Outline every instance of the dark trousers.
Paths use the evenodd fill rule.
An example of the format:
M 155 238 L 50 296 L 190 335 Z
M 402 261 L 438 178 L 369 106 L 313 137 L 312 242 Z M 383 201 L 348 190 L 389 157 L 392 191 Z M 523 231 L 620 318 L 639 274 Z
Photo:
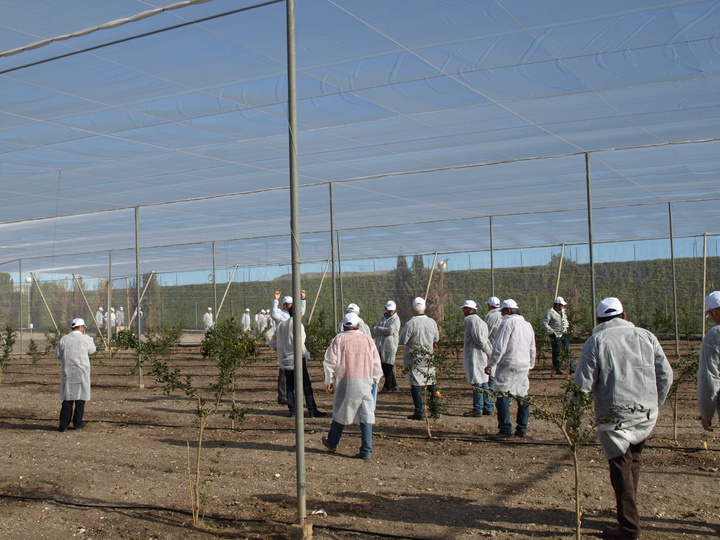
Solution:
M 302 360 L 303 380 L 303 390 L 309 415 L 312 416 L 317 410 L 311 383 L 305 360 Z M 286 378 L 287 398 L 287 404 L 291 413 L 295 413 L 295 385 L 294 370 L 284 370 Z
M 640 523 L 636 502 L 637 488 L 639 479 L 640 463 L 640 455 L 646 441 L 643 441 L 637 444 L 631 444 L 624 454 L 608 461 L 610 472 L 611 483 L 616 495 L 617 519 L 623 531 L 629 536 L 635 536 L 639 533 Z
M 566 353 L 569 360 L 569 366 L 571 371 L 574 371 L 574 361 L 571 355 L 569 345 L 569 341 L 566 334 L 559 338 L 553 334 L 550 337 L 553 367 L 556 372 L 560 372 L 562 368 L 560 356 L 562 351 Z
M 410 385 L 412 386 L 410 388 L 414 406 L 414 414 L 420 416 L 424 416 L 423 405 L 423 392 L 424 388 L 427 388 L 431 395 L 435 393 L 436 389 L 436 385 L 429 385 L 426 387 Z M 430 414 L 433 414 L 434 410 L 429 410 Z
M 61 407 L 59 428 L 62 430 L 68 429 L 71 419 L 74 428 L 78 429 L 84 427 L 83 414 L 84 416 L 85 401 L 81 400 L 64 400 Z
M 398 386 L 394 371 L 394 364 L 381 363 L 381 365 L 384 377 L 384 384 L 383 389 L 391 390 L 397 388 Z
M 285 371 L 280 367 L 279 371 L 277 383 L 277 398 L 279 404 L 284 404 L 287 402 L 286 375 Z

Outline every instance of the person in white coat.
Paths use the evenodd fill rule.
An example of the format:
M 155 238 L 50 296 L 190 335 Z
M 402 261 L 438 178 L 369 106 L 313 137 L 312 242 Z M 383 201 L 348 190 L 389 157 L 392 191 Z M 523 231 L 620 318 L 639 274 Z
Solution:
M 97 328 L 98 334 L 101 336 L 105 321 L 105 315 L 103 307 L 98 307 L 94 317 Z
M 244 332 L 248 332 L 251 330 L 250 309 L 246 308 L 241 318 L 241 327 Z
M 541 325 L 548 335 L 551 344 L 551 348 L 553 368 L 556 374 L 563 374 L 561 362 L 561 355 L 566 356 L 569 360 L 570 373 L 574 373 L 575 369 L 574 361 L 571 355 L 567 333 L 569 329 L 569 322 L 567 316 L 565 307 L 567 304 L 563 298 L 559 296 L 554 301 L 553 306 L 548 309 L 541 322 Z
M 396 312 L 396 303 L 392 300 L 387 302 L 385 306 L 386 312 L 378 321 L 374 328 L 376 339 L 376 345 L 380 356 L 382 369 L 384 377 L 384 383 L 383 388 L 380 393 L 385 393 L 399 391 L 398 386 L 394 371 L 394 367 L 395 359 L 399 345 L 399 335 L 401 324 L 399 317 Z
M 125 316 L 124 309 L 121 305 L 118 309 L 118 310 L 116 314 L 116 323 L 117 327 L 124 327 L 125 325 Z
M 359 330 L 364 334 L 372 338 L 372 334 L 369 327 L 360 316 L 360 307 L 354 303 L 350 303 L 346 309 L 346 313 L 354 313 L 358 316 L 359 322 Z M 337 328 L 337 333 L 340 333 L 344 331 L 343 324 L 341 321 Z
M 501 306 L 503 320 L 498 329 L 496 334 L 491 356 L 485 369 L 486 374 L 491 374 L 493 366 L 497 366 L 495 376 L 496 407 L 498 418 L 498 433 L 489 438 L 496 440 L 511 437 L 513 433 L 510 417 L 511 398 L 516 399 L 518 406 L 515 435 L 522 438 L 527 434 L 530 408 L 527 398 L 529 387 L 529 371 L 534 367 L 536 354 L 535 335 L 532 325 L 519 314 L 519 307 L 514 299 L 506 299 Z
M 484 318 L 484 321 L 488 328 L 488 339 L 492 345 L 494 342 L 497 330 L 503 318 L 500 307 L 501 307 L 501 303 L 498 297 L 489 297 L 486 303 L 487 307 L 487 312 Z
M 284 296 L 282 303 L 282 309 L 278 308 L 281 295 L 281 291 L 275 291 L 273 300 L 269 316 L 273 327 L 269 343 L 272 348 L 275 345 L 277 328 L 280 324 L 290 318 L 290 313 L 291 309 L 294 304 L 292 296 Z M 277 401 L 279 405 L 287 404 L 287 384 L 285 371 L 281 368 L 278 373 L 277 388 Z M 265 310 L 261 310 L 262 328 L 258 325 L 258 335 L 262 335 L 265 331 L 268 323 L 268 316 Z M 305 290 L 301 290 L 301 300 L 300 304 L 301 314 L 304 316 L 306 308 L 306 294 Z
M 214 326 L 214 320 L 211 307 L 208 307 L 206 312 L 203 316 L 202 320 L 205 334 Z
M 425 300 L 417 296 L 413 301 L 413 310 L 415 314 L 404 326 L 399 336 L 399 343 L 405 345 L 404 354 L 404 367 L 413 366 L 407 373 L 406 378 L 410 385 L 414 408 L 414 413 L 406 418 L 414 420 L 424 420 L 423 401 L 423 390 L 426 386 L 432 396 L 436 391 L 435 380 L 435 367 L 427 362 L 423 357 L 433 354 L 434 345 L 439 341 L 439 332 L 436 322 L 425 314 Z
M 494 403 L 490 394 L 489 375 L 484 372 L 487 364 L 487 358 L 491 351 L 491 347 L 488 338 L 488 329 L 486 323 L 477 314 L 477 303 L 472 300 L 466 300 L 461 308 L 465 317 L 465 325 L 463 355 L 463 365 L 466 378 L 473 388 L 473 408 L 463 415 L 469 417 L 479 417 L 492 414 L 494 410 Z
M 372 426 L 375 422 L 375 400 L 373 392 L 382 375 L 380 356 L 372 339 L 360 331 L 360 319 L 355 312 L 348 312 L 341 323 L 345 331 L 336 335 L 325 353 L 324 364 L 325 381 L 327 392 L 334 394 L 333 405 L 333 417 L 328 436 L 322 438 L 322 443 L 329 451 L 334 452 L 338 445 L 345 426 L 359 423 L 361 435 L 361 445 L 357 457 L 368 460 L 372 454 Z
M 291 417 L 296 414 L 294 371 L 297 367 L 294 351 L 293 318 L 293 305 L 287 308 L 288 318 L 277 325 L 275 336 L 276 349 L 280 369 L 285 373 L 287 404 Z M 327 412 L 321 412 L 317 408 L 306 362 L 311 358 L 305 346 L 306 335 L 304 327 L 301 323 L 302 350 L 303 352 L 300 361 L 302 372 L 303 390 L 308 410 L 308 417 L 314 417 L 321 418 L 327 416 Z
M 91 368 L 89 356 L 96 352 L 96 347 L 92 338 L 88 336 L 85 321 L 78 317 L 71 322 L 71 332 L 60 339 L 54 351 L 55 355 L 60 361 L 61 378 L 60 385 L 60 398 L 62 402 L 59 423 L 59 432 L 68 431 L 71 420 L 73 430 L 81 429 L 85 426 L 84 417 L 85 402 L 91 400 L 91 387 L 90 380 Z
M 715 291 L 706 297 L 705 302 L 706 313 L 717 324 L 707 332 L 703 339 L 700 354 L 697 379 L 697 397 L 701 420 L 701 425 L 705 431 L 713 431 L 712 420 L 716 413 L 720 416 L 720 291 Z
M 673 380 L 672 369 L 656 337 L 649 331 L 636 327 L 627 320 L 621 303 L 616 297 L 602 299 L 597 308 L 597 325 L 583 347 L 573 382 L 586 393 L 593 393 L 595 418 L 598 423 L 598 437 L 609 465 L 611 481 L 616 497 L 618 525 L 606 527 L 603 532 L 607 538 L 638 538 L 640 529 L 636 500 L 640 466 L 640 455 L 646 440 L 654 428 L 659 410 L 666 398 Z
M 112 336 L 115 333 L 116 321 L 116 314 L 115 309 L 111 307 L 110 309 L 109 318 L 110 332 Z

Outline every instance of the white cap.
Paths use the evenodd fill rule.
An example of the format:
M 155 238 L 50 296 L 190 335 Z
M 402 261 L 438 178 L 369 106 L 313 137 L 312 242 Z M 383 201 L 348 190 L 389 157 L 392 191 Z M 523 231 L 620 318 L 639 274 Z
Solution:
M 462 306 L 460 306 L 460 309 L 466 308 L 470 308 L 476 310 L 477 310 L 477 305 L 475 301 L 471 300 L 466 300 Z
M 567 304 L 561 296 L 559 296 L 554 300 L 554 304 L 556 304 L 567 305 Z
M 516 301 L 512 299 L 507 299 L 502 302 L 501 308 L 504 309 L 508 308 L 511 309 L 518 309 L 519 307 Z
M 75 328 L 81 326 L 86 326 L 84 319 L 80 318 L 76 318 L 72 320 L 71 324 L 71 328 Z
M 613 297 L 609 297 L 600 301 L 597 307 L 597 316 L 601 318 L 606 317 L 614 316 L 623 313 L 623 307 L 621 303 L 617 298 Z
M 341 324 L 345 327 L 351 327 L 359 325 L 360 319 L 356 313 L 352 312 L 348 312 L 344 317 Z
M 493 296 L 489 298 L 488 298 L 487 302 L 485 303 L 496 308 L 500 307 L 501 306 L 501 302 L 499 298 L 494 296 Z
M 393 301 L 391 300 L 387 302 L 385 306 L 385 309 L 389 311 L 395 311 L 396 309 L 396 303 Z
M 212 311 L 212 309 L 213 308 L 209 307 L 208 306 L 207 311 Z
M 358 314 L 360 313 L 360 307 L 353 303 L 351 303 L 347 306 L 346 311 L 346 313 L 348 313 L 352 312 Z
M 285 296 L 282 301 L 283 304 L 293 304 L 293 300 L 292 296 Z
M 102 307 L 99 307 L 98 310 L 100 311 L 104 311 Z
M 115 312 L 115 309 L 111 307 L 111 309 L 110 307 L 111 312 Z
M 426 306 L 425 300 L 424 299 L 420 297 L 415 297 L 412 304 L 415 310 L 424 310 Z
M 249 308 L 245 308 L 245 312 L 250 312 L 250 309 Z
M 715 291 L 705 297 L 705 308 L 706 312 L 712 309 L 716 309 L 716 308 L 720 307 L 720 291 Z
M 123 307 L 122 306 L 118 309 L 121 311 L 123 311 Z

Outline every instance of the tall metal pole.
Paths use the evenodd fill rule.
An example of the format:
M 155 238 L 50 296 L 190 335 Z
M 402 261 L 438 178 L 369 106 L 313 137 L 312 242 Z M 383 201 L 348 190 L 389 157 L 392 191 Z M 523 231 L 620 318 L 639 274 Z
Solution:
M 707 283 L 706 285 L 707 273 L 707 231 L 703 237 L 703 280 L 701 300 L 702 316 L 702 336 L 706 335 L 705 334 L 706 323 L 705 310 L 705 299 L 706 291 Z
M 491 296 L 495 296 L 495 290 L 494 267 L 494 239 L 493 220 L 493 216 L 489 216 L 490 238 L 490 253 L 491 287 Z
M 334 190 L 333 183 L 329 182 L 330 214 L 330 237 L 331 249 L 332 271 L 332 283 L 333 305 L 333 325 L 337 323 L 338 319 L 337 298 L 337 285 L 336 266 L 335 243 L 334 239 L 335 235 L 334 216 Z
M 140 264 L 139 241 L 139 207 L 135 207 L 135 255 L 136 259 L 135 263 L 136 279 L 136 311 L 137 315 L 135 320 L 136 324 L 137 336 L 139 340 L 141 336 L 141 327 L 140 304 L 141 300 L 140 285 Z M 140 354 L 138 354 L 138 388 L 144 388 L 142 376 L 142 358 Z
M 586 180 L 587 208 L 588 220 L 588 237 L 589 253 L 590 275 L 591 297 L 592 306 L 590 310 L 591 318 L 591 327 L 595 327 L 595 307 L 597 304 L 596 300 L 595 281 L 594 256 L 593 231 L 592 208 L 591 172 L 590 165 L 590 153 L 586 151 L 585 156 Z
M 215 241 L 212 241 L 212 270 L 213 282 L 214 302 L 213 306 L 214 314 L 214 321 L 216 322 L 218 306 L 217 303 L 217 287 L 216 264 L 216 260 Z
M 22 264 L 21 259 L 18 261 L 19 267 L 18 273 L 19 283 L 20 299 L 19 320 L 20 322 L 19 327 L 20 329 L 21 359 L 24 351 L 23 323 L 23 300 L 24 280 L 22 276 Z
M 112 249 L 109 252 L 108 276 L 107 287 L 107 296 L 106 323 L 107 339 L 106 344 L 106 348 L 108 348 L 110 343 L 111 335 L 111 305 L 112 297 L 111 293 L 112 285 Z
M 669 233 L 670 237 L 670 247 L 672 271 L 673 299 L 674 308 L 675 330 L 675 337 L 676 355 L 679 356 L 679 330 L 678 311 L 677 296 L 676 273 L 676 269 L 674 253 L 674 241 L 673 226 L 672 203 L 668 202 Z
M 343 287 L 342 274 L 342 262 L 340 246 L 340 232 L 339 229 L 336 233 L 337 250 L 338 266 L 339 285 L 340 293 L 340 302 L 342 307 L 342 311 L 344 314 L 345 308 L 344 291 Z
M 557 298 L 559 293 L 559 287 L 562 270 L 563 263 L 564 257 L 565 245 L 564 242 L 561 246 L 561 250 L 559 264 L 558 272 L 557 276 L 555 292 L 554 298 Z
M 301 287 L 299 201 L 299 192 L 297 154 L 298 150 L 297 139 L 296 81 L 295 0 L 286 0 L 287 20 L 288 101 L 289 147 L 291 238 L 292 280 L 293 298 L 300 298 Z M 295 366 L 294 373 L 295 388 L 296 454 L 297 480 L 297 499 L 298 525 L 305 528 L 306 508 L 306 491 L 304 437 L 304 414 L 303 369 L 302 314 L 301 309 L 293 309 L 293 333 Z M 300 307 L 297 302 L 294 307 Z

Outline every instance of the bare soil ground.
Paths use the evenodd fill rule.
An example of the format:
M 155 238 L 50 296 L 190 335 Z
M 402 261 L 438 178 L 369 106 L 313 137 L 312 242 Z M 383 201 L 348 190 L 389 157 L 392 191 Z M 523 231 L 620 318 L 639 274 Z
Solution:
M 45 355 L 34 368 L 27 356 L 15 359 L 6 369 L 0 391 L 0 445 L 4 459 L 0 463 L 0 538 L 25 539 L 131 539 L 290 538 L 290 524 L 297 522 L 295 423 L 284 406 L 278 406 L 275 391 L 277 367 L 269 349 L 261 361 L 248 368 L 238 400 L 253 411 L 239 429 L 231 429 L 228 419 L 213 417 L 202 450 L 205 502 L 203 527 L 193 527 L 189 512 L 187 446 L 196 449 L 193 402 L 179 393 L 166 396 L 149 376 L 140 390 L 137 377 L 129 375 L 132 359 L 128 354 L 96 359 L 93 370 L 93 400 L 86 405 L 86 429 L 58 433 L 58 369 L 56 360 Z M 497 431 L 496 417 L 468 418 L 461 415 L 470 408 L 471 392 L 462 378 L 442 382 L 447 413 L 432 425 L 433 439 L 427 438 L 424 423 L 405 419 L 412 411 L 408 385 L 401 380 L 402 392 L 379 396 L 373 458 L 367 461 L 354 458 L 360 444 L 357 426 L 348 427 L 337 453 L 327 453 L 319 442 L 331 419 L 305 419 L 307 514 L 317 539 L 378 538 L 464 539 L 480 537 L 509 538 L 568 538 L 574 536 L 573 471 L 569 452 L 556 426 L 531 418 L 529 436 L 494 443 L 485 437 Z M 692 382 L 680 389 L 679 445 L 673 441 L 671 408 L 667 403 L 643 456 L 639 496 L 645 539 L 710 538 L 720 537 L 720 498 L 718 494 L 720 434 L 705 434 L 699 426 Z M 601 449 L 595 443 L 581 449 L 582 477 L 583 537 L 597 538 L 603 526 L 614 523 L 614 499 Z M 201 385 L 210 382 L 213 362 L 200 358 L 197 335 L 187 336 L 172 361 Z M 531 394 L 558 400 L 563 381 L 541 368 L 531 372 Z M 320 409 L 331 411 L 331 397 L 323 391 L 320 362 L 309 365 Z

